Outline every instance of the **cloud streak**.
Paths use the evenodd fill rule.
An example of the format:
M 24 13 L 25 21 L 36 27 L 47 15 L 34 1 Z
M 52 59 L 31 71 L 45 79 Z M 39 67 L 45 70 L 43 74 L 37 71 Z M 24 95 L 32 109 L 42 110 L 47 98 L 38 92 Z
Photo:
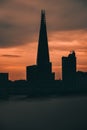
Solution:
M 18 55 L 14 55 L 4 54 L 2 55 L 1 56 L 1 57 L 5 57 L 12 58 L 18 58 L 22 56 Z

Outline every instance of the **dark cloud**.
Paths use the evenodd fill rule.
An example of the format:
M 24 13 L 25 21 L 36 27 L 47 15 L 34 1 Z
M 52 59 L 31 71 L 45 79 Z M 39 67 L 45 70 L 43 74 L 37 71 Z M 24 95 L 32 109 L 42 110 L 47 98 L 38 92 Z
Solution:
M 18 55 L 12 55 L 4 54 L 2 55 L 1 56 L 1 57 L 5 57 L 12 58 L 18 58 L 22 56 Z
M 27 0 L 8 0 L 8 3 L 7 0 L 0 0 L 0 47 L 7 47 L 18 46 L 29 42 L 36 41 L 37 41 L 38 37 L 39 30 L 40 16 L 40 10 L 44 8 L 46 9 L 47 19 L 47 24 L 49 32 L 63 30 L 61 31 L 68 30 L 76 30 L 83 29 L 87 28 L 87 7 L 86 9 L 87 1 L 85 0 L 51 0 L 49 3 L 49 0 L 45 0 L 43 1 L 39 0 L 35 1 L 36 0 L 31 1 Z M 2 3 L 4 4 L 1 4 Z
M 75 0 L 76 2 L 80 2 L 86 6 L 87 6 L 87 0 Z
M 0 29 L 10 29 L 15 27 L 16 26 L 11 23 L 9 23 L 6 21 L 0 21 Z
M 0 0 L 0 3 L 4 3 L 8 0 Z

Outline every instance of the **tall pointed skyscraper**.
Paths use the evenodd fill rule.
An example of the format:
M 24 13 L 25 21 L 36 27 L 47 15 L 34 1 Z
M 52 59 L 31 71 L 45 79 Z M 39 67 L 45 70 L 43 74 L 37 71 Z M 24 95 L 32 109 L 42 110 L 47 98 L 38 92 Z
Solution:
M 48 43 L 47 34 L 46 23 L 45 12 L 43 9 L 41 12 L 41 19 L 40 28 L 39 39 L 38 44 L 37 59 L 37 65 L 29 66 L 27 66 L 27 80 L 54 80 L 54 73 L 52 73 L 52 65 L 49 58 L 49 52 Z
M 46 24 L 45 11 L 42 10 L 41 13 L 41 21 L 40 28 L 39 39 L 38 43 L 39 41 L 38 45 L 39 43 L 38 48 L 37 61 L 37 63 L 38 65 L 43 64 L 47 63 L 46 64 L 49 62 L 49 55 L 48 44 L 47 33 Z

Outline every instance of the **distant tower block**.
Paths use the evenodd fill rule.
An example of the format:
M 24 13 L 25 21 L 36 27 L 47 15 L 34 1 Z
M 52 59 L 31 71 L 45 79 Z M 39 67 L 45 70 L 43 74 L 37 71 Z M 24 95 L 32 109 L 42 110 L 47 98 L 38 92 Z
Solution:
M 7 82 L 8 80 L 8 73 L 0 73 L 0 82 Z
M 75 81 L 76 71 L 76 59 L 75 52 L 73 51 L 67 56 L 69 57 L 62 57 L 62 77 L 63 81 L 67 82 L 71 82 L 71 83 Z
M 39 39 L 38 44 L 37 59 L 37 65 L 29 66 L 27 66 L 27 71 L 26 69 L 27 73 L 27 80 L 54 80 L 54 73 L 52 73 L 52 63 L 50 62 L 49 53 L 48 41 L 47 36 L 46 21 L 45 15 L 45 11 L 43 9 L 41 12 L 41 19 L 40 28 Z

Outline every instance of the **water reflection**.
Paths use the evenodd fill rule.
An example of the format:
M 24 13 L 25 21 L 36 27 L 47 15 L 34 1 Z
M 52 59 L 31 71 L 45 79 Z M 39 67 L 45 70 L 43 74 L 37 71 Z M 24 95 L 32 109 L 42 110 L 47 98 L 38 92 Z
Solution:
M 30 99 L 23 96 L 24 97 L 12 97 L 10 100 L 6 101 L 0 102 L 0 130 L 22 130 L 61 130 L 80 130 L 87 129 L 87 123 L 86 125 L 87 115 L 87 97 L 68 97 L 52 98 Z

